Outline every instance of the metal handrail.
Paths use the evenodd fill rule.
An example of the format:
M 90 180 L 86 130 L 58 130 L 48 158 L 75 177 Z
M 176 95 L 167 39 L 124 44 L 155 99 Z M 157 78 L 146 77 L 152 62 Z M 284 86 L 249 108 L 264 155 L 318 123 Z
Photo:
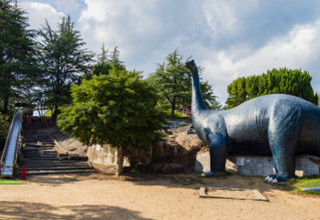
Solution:
M 16 116 L 16 112 L 15 110 L 9 130 L 6 141 L 4 147 L 1 158 L 1 164 L 3 164 L 3 160 L 4 160 L 6 155 L 8 146 L 8 142 L 10 139 L 11 135 L 14 122 L 15 116 Z
M 180 128 L 184 128 L 176 125 L 179 124 L 193 125 L 192 124 L 192 123 L 181 122 L 173 121 L 166 121 L 169 123 L 174 123 L 174 126 L 168 125 L 162 125 L 165 127 L 174 128 L 173 130 L 169 130 L 167 131 L 172 131 L 174 133 L 182 133 L 193 134 L 197 134 L 195 133 L 188 133 L 188 131 L 184 132 L 185 131 L 178 131 L 175 129 Z M 191 131 L 191 128 L 190 129 Z

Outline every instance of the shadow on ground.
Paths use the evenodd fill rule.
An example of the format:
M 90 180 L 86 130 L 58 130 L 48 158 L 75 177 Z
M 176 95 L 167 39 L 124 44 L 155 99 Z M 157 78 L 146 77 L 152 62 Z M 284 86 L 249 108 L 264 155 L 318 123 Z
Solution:
M 90 179 L 90 174 L 65 174 L 61 175 L 39 175 L 27 176 L 26 182 L 27 181 L 29 183 L 36 183 L 42 185 L 46 185 L 48 184 L 52 186 L 60 186 L 63 184 L 67 184 L 85 180 L 86 179 Z
M 6 202 L 2 201 L 0 204 L 0 218 L 3 219 L 81 219 L 127 219 L 148 220 L 152 219 L 140 217 L 140 212 L 130 210 L 113 206 L 97 205 L 66 206 L 53 206 L 46 204 L 39 203 L 17 202 Z
M 260 191 L 269 191 L 275 188 L 275 186 L 264 182 L 264 177 L 254 176 L 242 176 L 238 174 L 223 173 L 219 175 L 208 177 L 200 177 L 200 174 L 196 173 L 190 174 L 171 174 L 149 175 L 145 174 L 135 175 L 129 175 L 123 176 L 124 180 L 133 182 L 138 185 L 160 185 L 168 187 L 175 187 L 194 188 L 192 189 L 198 188 L 201 186 L 223 187 L 238 188 L 243 188 L 256 189 Z
M 76 174 L 54 175 L 43 175 L 27 177 L 27 183 L 36 183 L 40 185 L 60 186 L 66 184 L 89 180 L 104 181 L 124 181 L 131 182 L 136 185 L 146 186 L 155 185 L 173 188 L 185 188 L 198 189 L 202 186 L 244 188 L 256 189 L 260 191 L 269 191 L 275 188 L 273 185 L 263 182 L 264 177 L 259 177 L 243 176 L 236 174 L 232 174 L 228 173 L 211 177 L 201 178 L 199 173 L 183 174 L 131 174 L 129 175 L 125 174 L 118 177 L 112 175 L 100 173 L 96 173 L 92 174 Z

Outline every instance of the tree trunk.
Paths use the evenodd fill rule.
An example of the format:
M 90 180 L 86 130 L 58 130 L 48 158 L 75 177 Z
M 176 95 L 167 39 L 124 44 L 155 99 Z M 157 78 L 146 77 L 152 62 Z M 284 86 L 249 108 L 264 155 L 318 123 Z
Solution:
M 171 119 L 174 120 L 175 118 L 174 114 L 175 108 L 175 102 L 174 102 L 172 103 L 171 104 L 171 108 L 172 106 L 171 113 Z
M 52 114 L 51 121 L 52 123 L 56 124 L 58 114 L 60 114 L 60 109 L 59 111 L 58 106 L 55 106 L 54 113 Z
M 138 148 L 133 148 L 131 145 L 131 144 L 128 146 L 127 146 L 125 154 L 128 158 L 130 164 L 130 168 L 135 168 L 137 165 L 137 159 L 136 161 L 138 154 Z
M 118 178 L 120 174 L 121 174 L 123 170 L 123 147 L 121 146 L 118 147 L 117 162 L 117 166 L 116 175 Z
M 8 101 L 9 99 L 6 95 L 4 98 L 4 109 L 3 114 L 7 114 L 8 112 Z

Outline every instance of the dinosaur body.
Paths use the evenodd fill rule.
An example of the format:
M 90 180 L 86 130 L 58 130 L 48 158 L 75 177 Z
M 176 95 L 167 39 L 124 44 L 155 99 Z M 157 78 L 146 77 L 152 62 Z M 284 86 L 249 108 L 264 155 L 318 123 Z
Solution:
M 218 172 L 224 171 L 228 152 L 245 154 L 266 155 L 272 154 L 276 171 L 276 175 L 269 175 L 266 179 L 271 182 L 285 181 L 286 179 L 294 177 L 295 165 L 295 154 L 300 153 L 310 154 L 320 156 L 320 108 L 309 102 L 300 98 L 294 96 L 279 94 L 268 95 L 255 98 L 244 103 L 230 110 L 214 111 L 206 109 L 203 102 L 200 89 L 198 72 L 194 61 L 186 62 L 186 67 L 190 69 L 193 77 L 192 94 L 192 116 L 194 125 L 196 132 L 200 139 L 208 145 L 210 149 L 211 171 L 202 175 L 206 176 Z

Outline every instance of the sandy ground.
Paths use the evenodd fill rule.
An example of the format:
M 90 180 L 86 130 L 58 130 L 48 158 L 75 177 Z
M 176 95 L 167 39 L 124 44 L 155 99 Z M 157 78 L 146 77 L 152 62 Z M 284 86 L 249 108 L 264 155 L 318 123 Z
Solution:
M 123 176 L 118 179 L 116 177 L 97 173 L 88 175 L 66 175 L 52 176 L 54 175 L 28 177 L 25 185 L 0 185 L 0 219 L 142 219 L 172 219 L 176 220 L 183 219 L 290 219 L 320 219 L 320 197 L 305 197 L 281 191 L 268 184 L 262 182 L 263 177 L 246 177 L 234 175 L 217 178 L 197 178 L 196 174 L 184 175 L 171 175 L 161 176 L 151 175 L 145 176 L 141 175 L 137 177 Z M 199 190 L 200 186 L 240 187 L 245 188 L 259 189 L 269 200 L 269 202 L 248 200 L 199 198 Z

